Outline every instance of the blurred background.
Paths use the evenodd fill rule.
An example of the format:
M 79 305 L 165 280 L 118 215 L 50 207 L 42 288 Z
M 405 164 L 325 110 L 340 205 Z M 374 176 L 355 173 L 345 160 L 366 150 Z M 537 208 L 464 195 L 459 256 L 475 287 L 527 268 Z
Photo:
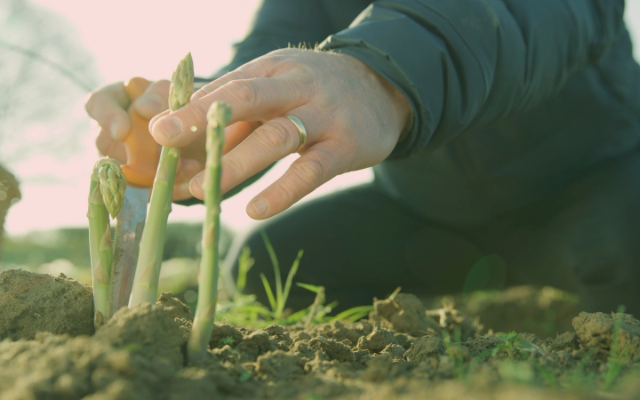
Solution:
M 141 76 L 151 79 L 169 78 L 178 61 L 188 52 L 193 54 L 196 76 L 209 76 L 229 60 L 232 43 L 241 40 L 259 3 L 255 0 L 183 0 L 178 3 L 146 0 L 113 0 L 106 2 L 91 0 L 0 0 L 0 148 L 0 205 L 15 202 L 4 222 L 5 232 L 0 269 L 19 268 L 54 274 L 61 272 L 86 282 L 90 281 L 86 212 L 89 177 L 98 155 L 93 143 L 97 131 L 84 112 L 83 104 L 89 91 L 103 84 Z M 163 272 L 164 288 L 182 294 L 195 284 L 203 206 L 186 207 L 175 206 L 170 218 Z M 282 162 L 254 186 L 224 204 L 222 216 L 225 227 L 225 241 L 254 224 L 244 212 L 249 200 L 284 171 L 295 155 Z M 341 176 L 319 189 L 310 198 L 373 178 L 371 172 L 366 170 Z M 640 45 L 640 0 L 627 0 L 626 20 L 636 42 Z M 20 183 L 21 200 L 10 190 L 12 173 Z M 640 46 L 636 44 L 635 56 L 640 59 Z M 187 293 L 186 300 L 195 300 L 195 294 Z

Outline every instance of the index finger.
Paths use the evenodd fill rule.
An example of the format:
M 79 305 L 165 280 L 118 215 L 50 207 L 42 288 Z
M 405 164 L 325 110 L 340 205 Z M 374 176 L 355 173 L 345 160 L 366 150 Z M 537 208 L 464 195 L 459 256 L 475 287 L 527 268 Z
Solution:
M 241 121 L 266 121 L 281 115 L 308 102 L 312 95 L 305 86 L 283 75 L 282 77 L 259 78 L 234 80 L 224 85 L 211 93 L 160 119 L 153 125 L 151 133 L 156 141 L 165 146 L 182 147 L 190 143 L 199 135 L 206 126 L 206 114 L 211 104 L 216 101 L 223 101 L 231 107 L 232 113 L 229 124 Z

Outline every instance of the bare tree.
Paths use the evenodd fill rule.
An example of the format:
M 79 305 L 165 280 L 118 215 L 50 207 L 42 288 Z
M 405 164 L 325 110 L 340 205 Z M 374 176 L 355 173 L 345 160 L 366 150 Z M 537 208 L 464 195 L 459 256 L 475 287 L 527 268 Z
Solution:
M 81 150 L 79 136 L 85 134 L 86 122 L 71 119 L 63 131 L 35 135 L 29 133 L 46 130 L 55 123 L 68 118 L 75 104 L 100 82 L 92 55 L 86 50 L 77 38 L 77 34 L 68 22 L 57 15 L 26 0 L 3 0 L 0 4 L 0 87 L 0 176 L 0 242 L 2 238 L 4 218 L 9 207 L 19 199 L 18 181 L 2 164 L 10 166 L 38 154 L 48 153 L 63 158 Z

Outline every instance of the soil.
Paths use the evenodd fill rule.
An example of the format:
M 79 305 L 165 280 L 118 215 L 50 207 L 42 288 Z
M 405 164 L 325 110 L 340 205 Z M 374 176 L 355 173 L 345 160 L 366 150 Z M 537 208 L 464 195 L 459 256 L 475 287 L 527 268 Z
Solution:
M 477 319 L 469 318 L 448 304 L 444 308 L 427 310 L 415 296 L 401 293 L 390 299 L 374 301 L 374 310 L 368 319 L 353 323 L 336 322 L 308 327 L 271 325 L 261 330 L 217 324 L 211 337 L 210 349 L 203 363 L 191 366 L 185 365 L 185 345 L 192 323 L 188 307 L 165 292 L 156 303 L 121 309 L 97 333 L 92 331 L 92 298 L 88 288 L 64 276 L 54 277 L 19 271 L 0 272 L 0 359 L 0 399 L 170 399 L 201 398 L 230 399 L 294 399 L 309 400 L 332 399 L 518 399 L 523 400 L 640 398 L 640 383 L 628 372 L 640 366 L 640 321 L 627 314 L 581 313 L 573 319 L 573 330 L 544 340 L 534 334 L 521 333 L 513 340 L 482 327 Z M 595 381 L 601 383 L 613 368 L 620 368 L 622 385 L 615 394 L 580 387 Z M 576 385 L 563 384 L 564 389 L 551 388 L 553 382 L 570 382 L 566 375 L 580 369 L 582 380 Z
M 93 314 L 93 304 L 91 288 L 64 276 L 53 277 L 49 275 L 35 274 L 21 270 L 8 270 L 0 274 L 0 340 L 8 338 L 13 340 L 24 339 L 34 339 L 37 332 L 50 332 L 54 334 L 68 334 L 73 336 L 84 335 L 92 335 L 94 331 L 93 324 L 90 320 Z

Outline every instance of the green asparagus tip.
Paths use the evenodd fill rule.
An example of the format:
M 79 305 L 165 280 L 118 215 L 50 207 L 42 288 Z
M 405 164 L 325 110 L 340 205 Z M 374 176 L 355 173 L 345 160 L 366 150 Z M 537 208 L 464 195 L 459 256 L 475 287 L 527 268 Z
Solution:
M 190 98 L 194 91 L 194 74 L 193 61 L 190 52 L 180 62 L 172 76 L 170 89 L 169 104 L 171 111 L 177 110 L 184 106 L 189 102 Z
M 220 123 L 223 127 L 227 125 L 230 119 L 231 115 L 231 109 L 226 103 L 215 101 L 210 107 L 207 113 L 207 119 L 209 127 L 214 128 Z
M 100 191 L 102 195 L 105 206 L 112 218 L 116 217 L 122 207 L 126 185 L 126 178 L 118 162 L 114 159 L 106 158 L 98 161 L 94 169 L 97 173 L 100 184 Z

